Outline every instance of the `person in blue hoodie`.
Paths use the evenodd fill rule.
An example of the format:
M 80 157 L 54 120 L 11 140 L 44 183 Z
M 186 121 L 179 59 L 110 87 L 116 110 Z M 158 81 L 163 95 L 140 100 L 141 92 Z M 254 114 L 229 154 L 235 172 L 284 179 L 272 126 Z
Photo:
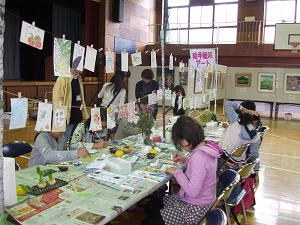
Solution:
M 259 156 L 259 149 L 261 141 L 260 136 L 257 130 L 261 125 L 260 118 L 259 114 L 255 111 L 256 107 L 254 101 L 246 100 L 240 104 L 240 105 L 232 101 L 228 101 L 225 103 L 225 107 L 228 119 L 230 124 L 221 138 L 218 144 L 224 149 L 224 153 L 218 161 L 218 166 L 222 165 L 224 161 L 234 149 L 242 145 L 250 143 L 249 150 L 250 155 Z M 225 168 L 237 169 L 245 162 L 246 158 L 246 153 L 240 157 L 231 157 L 229 161 L 225 166 Z M 259 160 L 253 169 L 257 172 L 261 166 Z

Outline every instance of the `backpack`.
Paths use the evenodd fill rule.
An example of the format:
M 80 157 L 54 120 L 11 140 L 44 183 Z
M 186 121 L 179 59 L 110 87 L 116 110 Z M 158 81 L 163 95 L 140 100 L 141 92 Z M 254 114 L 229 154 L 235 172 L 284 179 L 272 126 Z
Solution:
M 244 183 L 242 185 L 243 188 L 246 192 L 245 196 L 243 198 L 245 209 L 246 210 L 250 208 L 253 204 L 255 199 L 254 186 L 255 186 L 254 179 L 250 177 L 249 177 L 247 178 L 246 178 Z M 242 211 L 242 202 L 241 202 L 236 206 L 234 207 L 233 212 L 235 214 L 241 213 Z

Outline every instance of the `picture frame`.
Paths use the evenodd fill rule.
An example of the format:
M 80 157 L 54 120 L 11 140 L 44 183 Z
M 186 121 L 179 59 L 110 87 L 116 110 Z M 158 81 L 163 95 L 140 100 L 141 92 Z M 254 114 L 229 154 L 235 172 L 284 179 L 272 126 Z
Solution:
M 291 94 L 300 94 L 300 74 L 289 73 L 285 73 L 284 86 L 284 93 Z
M 179 75 L 180 85 L 187 85 L 188 83 L 188 72 L 186 71 L 184 72 L 179 72 Z
M 251 79 L 252 73 L 235 73 L 235 86 L 238 86 L 251 87 Z
M 275 86 L 276 74 L 274 73 L 259 73 L 258 76 L 258 92 L 275 92 Z

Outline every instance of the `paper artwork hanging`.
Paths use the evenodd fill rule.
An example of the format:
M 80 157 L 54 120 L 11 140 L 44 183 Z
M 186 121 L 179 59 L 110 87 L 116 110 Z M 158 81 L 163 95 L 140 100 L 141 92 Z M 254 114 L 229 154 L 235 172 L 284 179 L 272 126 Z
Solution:
M 91 108 L 91 120 L 89 130 L 93 132 L 97 131 L 102 130 L 101 117 L 100 113 L 100 109 L 99 107 L 97 108 Z
M 107 109 L 107 116 L 106 114 L 107 120 L 107 128 L 110 129 L 114 128 L 116 125 L 115 114 L 114 109 L 113 111 L 111 107 L 110 107 L 108 108 Z
M 172 107 L 175 107 L 176 94 L 174 91 L 172 94 L 172 98 L 171 103 Z
M 169 70 L 173 70 L 174 66 L 173 68 L 173 55 L 171 54 L 169 58 Z
M 201 69 L 197 69 L 196 72 L 195 87 L 195 91 L 193 92 L 198 93 L 203 91 L 203 74 Z
M 162 91 L 161 87 L 158 91 L 157 89 L 157 100 L 159 100 L 157 101 L 162 100 Z
M 120 119 L 124 117 L 127 117 L 128 112 L 127 111 L 127 106 L 128 105 L 124 104 L 120 106 L 119 107 L 118 118 Z
M 122 52 L 121 55 L 121 71 L 129 72 L 128 71 L 128 53 L 126 52 Z
M 114 73 L 114 56 L 113 52 L 107 51 L 106 52 L 106 58 L 105 56 L 106 62 L 106 73 Z
M 53 114 L 52 131 L 55 132 L 65 132 L 66 130 L 66 106 L 58 106 L 54 105 L 53 108 Z
M 97 50 L 89 46 L 87 46 L 85 59 L 85 63 L 84 68 L 92 72 L 94 72 L 95 68 L 95 64 L 97 55 Z
M 190 51 L 191 67 L 198 68 L 209 67 L 210 65 L 214 65 L 216 60 L 215 59 L 215 49 L 191 49 Z
M 179 62 L 179 70 L 180 72 L 184 72 L 185 68 L 184 63 L 183 62 Z
M 190 110 L 194 109 L 194 97 L 191 97 L 189 101 L 189 106 Z
M 156 68 L 157 67 L 156 52 L 157 51 L 151 51 L 151 68 Z
M 45 31 L 30 24 L 24 21 L 23 20 L 22 25 L 20 38 L 20 42 L 21 42 L 41 50 L 43 49 L 44 35 Z
M 128 122 L 135 122 L 137 118 L 136 117 L 136 112 L 137 114 L 135 106 L 135 102 L 129 102 L 131 103 L 127 103 L 127 110 L 128 118 Z
M 131 54 L 132 65 L 135 66 L 141 65 L 142 63 L 142 61 L 141 52 L 139 52 Z
M 196 72 L 195 68 L 191 67 L 189 68 L 190 70 L 189 69 L 190 73 L 190 77 L 193 79 L 195 78 L 195 70 Z
M 151 93 L 153 94 L 149 94 L 148 97 L 148 104 L 150 105 L 158 103 L 157 102 L 157 94 L 155 93 Z
M 165 100 L 171 100 L 172 98 L 172 90 L 165 90 Z
M 72 64 L 72 68 L 75 68 L 76 70 L 83 71 L 83 67 L 84 57 L 85 49 L 84 47 L 79 45 L 75 43 L 74 46 L 73 55 Z
M 185 97 L 183 100 L 183 109 L 186 110 L 189 106 L 190 102 L 189 98 Z
M 51 125 L 52 113 L 52 109 L 53 105 L 49 103 L 44 103 L 40 102 L 38 105 L 38 111 L 37 120 L 35 128 L 36 131 L 51 131 Z
M 73 43 L 69 40 L 62 39 L 58 38 L 54 38 L 53 58 L 54 74 L 56 76 L 62 76 L 69 77 L 70 75 L 70 68 L 71 50 L 71 43 Z
M 11 117 L 10 122 L 9 129 L 24 128 L 26 125 L 27 118 L 28 112 L 28 99 L 26 98 L 11 98 Z

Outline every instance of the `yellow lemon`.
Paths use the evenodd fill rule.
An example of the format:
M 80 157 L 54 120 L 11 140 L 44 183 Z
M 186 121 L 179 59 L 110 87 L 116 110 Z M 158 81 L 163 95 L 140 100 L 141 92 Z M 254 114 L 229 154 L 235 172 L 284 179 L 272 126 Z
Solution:
M 124 153 L 122 150 L 117 150 L 115 153 L 115 154 L 117 157 L 121 157 L 125 154 Z
M 26 194 L 27 193 L 22 186 L 23 185 L 18 185 L 16 189 L 17 194 L 18 196 L 22 196 Z
M 156 155 L 158 154 L 158 151 L 156 149 L 152 149 L 148 152 L 151 153 L 152 153 Z

